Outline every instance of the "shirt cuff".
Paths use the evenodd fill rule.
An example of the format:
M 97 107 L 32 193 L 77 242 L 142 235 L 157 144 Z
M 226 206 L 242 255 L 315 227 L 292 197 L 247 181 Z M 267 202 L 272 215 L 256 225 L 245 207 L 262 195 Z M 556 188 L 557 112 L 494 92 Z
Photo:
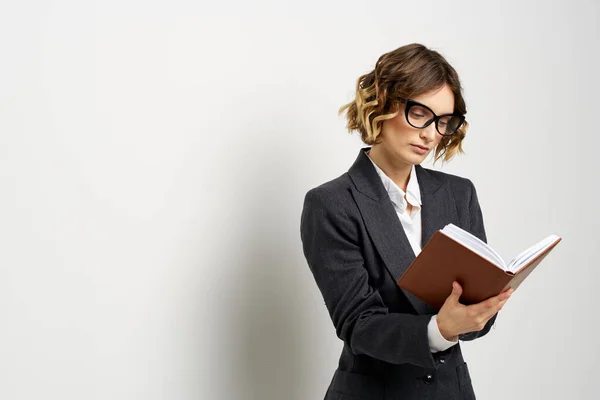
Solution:
M 433 353 L 445 350 L 458 343 L 458 340 L 454 341 L 450 341 L 444 338 L 439 329 L 436 318 L 436 315 L 433 315 L 428 324 L 427 330 L 428 334 L 428 339 L 430 348 Z

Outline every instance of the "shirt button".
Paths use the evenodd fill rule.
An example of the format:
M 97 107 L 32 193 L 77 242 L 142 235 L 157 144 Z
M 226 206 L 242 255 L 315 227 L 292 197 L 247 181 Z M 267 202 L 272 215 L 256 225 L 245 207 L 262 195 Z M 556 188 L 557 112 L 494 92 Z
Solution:
M 433 382 L 434 380 L 434 378 L 432 374 L 426 374 L 423 379 L 426 384 L 429 384 Z
M 445 363 L 445 360 L 442 356 L 439 360 L 439 361 L 441 364 Z

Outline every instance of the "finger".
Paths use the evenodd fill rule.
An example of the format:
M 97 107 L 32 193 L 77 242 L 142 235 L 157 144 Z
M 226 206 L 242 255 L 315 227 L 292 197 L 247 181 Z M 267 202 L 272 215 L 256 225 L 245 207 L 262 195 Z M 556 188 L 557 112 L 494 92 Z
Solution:
M 479 324 L 483 324 L 487 323 L 494 314 L 498 312 L 500 307 L 497 304 L 489 308 L 481 309 L 482 308 L 472 309 L 470 316 L 472 322 Z M 468 307 L 477 306 L 475 305 L 471 306 Z M 478 306 L 482 304 L 477 304 Z
M 483 312 L 480 316 L 480 318 L 484 318 L 486 321 L 490 319 L 495 314 L 500 311 L 508 300 L 509 299 L 504 299 L 498 303 L 494 306 L 489 308 Z
M 504 300 L 497 304 L 496 306 L 489 309 L 483 314 L 483 317 L 486 321 L 493 317 L 494 315 L 502 309 L 507 300 Z
M 462 288 L 460 284 L 458 282 L 454 281 L 452 287 L 452 291 L 448 298 L 454 303 L 457 303 L 462 293 Z
M 493 297 L 495 300 L 499 302 L 507 300 L 511 296 L 514 291 L 514 289 L 510 288 L 506 290 Z
M 506 300 L 511 296 L 507 294 L 501 294 L 496 296 L 489 298 L 479 303 L 470 306 L 472 315 L 480 317 L 490 315 L 490 317 L 498 311 L 498 307 L 501 302 Z
M 509 292 L 504 292 L 500 294 L 489 299 L 487 300 L 493 300 L 493 302 L 498 303 L 508 300 L 510 297 L 511 296 Z

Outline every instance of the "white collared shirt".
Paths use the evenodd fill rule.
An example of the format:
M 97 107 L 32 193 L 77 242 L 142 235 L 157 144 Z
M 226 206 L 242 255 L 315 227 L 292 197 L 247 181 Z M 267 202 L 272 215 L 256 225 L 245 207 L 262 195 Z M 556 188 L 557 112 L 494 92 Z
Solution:
M 421 199 L 420 190 L 416 173 L 416 168 L 413 164 L 411 171 L 409 181 L 405 192 L 389 177 L 373 161 L 366 153 L 376 170 L 393 204 L 395 210 L 401 223 L 416 257 L 421 251 L 422 228 L 421 219 Z M 428 325 L 428 335 L 429 345 L 432 352 L 437 352 L 445 350 L 459 342 L 446 340 L 439 330 L 436 319 L 436 315 L 433 315 Z M 412 207 L 410 215 L 406 212 L 408 202 Z

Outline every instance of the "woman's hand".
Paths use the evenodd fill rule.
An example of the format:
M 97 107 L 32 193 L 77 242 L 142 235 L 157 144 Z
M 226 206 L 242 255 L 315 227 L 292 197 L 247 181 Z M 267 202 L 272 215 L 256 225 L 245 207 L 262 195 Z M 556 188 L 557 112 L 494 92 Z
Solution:
M 460 295 L 462 294 L 462 287 L 455 281 L 453 284 L 453 289 L 450 295 L 448 296 L 436 317 L 437 322 L 440 332 L 446 339 L 455 341 L 458 335 L 464 333 L 482 330 L 489 319 L 501 310 L 507 300 L 515 290 L 511 288 L 495 296 L 489 298 L 479 303 L 466 306 L 459 302 Z

